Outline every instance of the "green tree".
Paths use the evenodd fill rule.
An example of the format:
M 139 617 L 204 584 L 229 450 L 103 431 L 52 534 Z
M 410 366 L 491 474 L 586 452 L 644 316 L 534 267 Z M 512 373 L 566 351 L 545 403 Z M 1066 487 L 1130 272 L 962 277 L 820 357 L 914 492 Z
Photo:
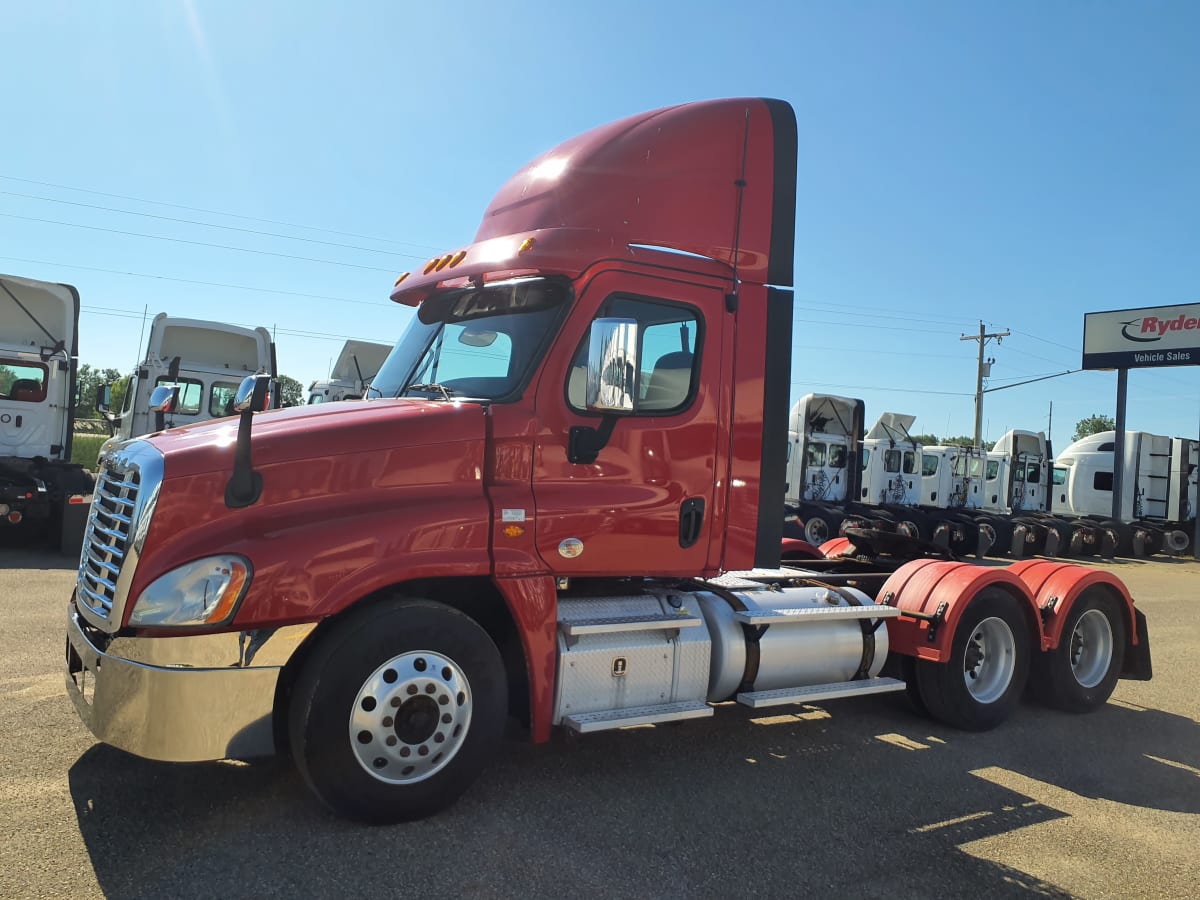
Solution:
M 940 442 L 936 435 L 930 434 L 919 434 L 915 435 L 911 435 L 912 440 L 917 443 L 924 446 L 931 446 L 940 444 Z
M 1071 441 L 1077 441 L 1087 436 L 1105 431 L 1115 430 L 1115 421 L 1112 417 L 1102 414 L 1095 414 L 1078 421 Z
M 82 419 L 98 418 L 99 414 L 95 405 L 97 388 L 102 384 L 110 384 L 114 387 L 111 402 L 112 409 L 120 409 L 119 393 L 123 396 L 124 384 L 120 370 L 113 368 L 100 369 L 85 363 L 79 366 L 77 373 L 77 386 L 79 394 L 79 402 L 75 417 Z
M 943 439 L 942 444 L 948 446 L 974 447 L 974 440 L 973 436 L 962 436 L 950 437 Z M 994 447 L 995 441 L 983 441 L 983 449 L 988 452 Z
M 281 407 L 287 407 L 303 405 L 304 401 L 304 390 L 302 384 L 295 379 L 285 375 L 279 375 L 277 379 L 281 394 Z

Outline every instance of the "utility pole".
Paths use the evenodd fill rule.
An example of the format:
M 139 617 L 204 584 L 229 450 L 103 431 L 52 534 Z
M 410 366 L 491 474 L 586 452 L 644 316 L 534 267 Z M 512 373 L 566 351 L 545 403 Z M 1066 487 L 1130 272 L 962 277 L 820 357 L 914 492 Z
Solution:
M 1009 331 L 994 333 L 986 333 L 984 322 L 980 321 L 978 336 L 972 335 L 964 335 L 960 337 L 961 341 L 977 341 L 979 345 L 977 373 L 977 388 L 975 398 L 975 422 L 974 443 L 975 449 L 982 449 L 982 418 L 983 380 L 986 375 L 990 375 L 990 366 L 994 363 L 994 359 L 988 359 L 985 363 L 984 354 L 985 347 L 989 340 L 995 339 L 998 344 L 1002 342 L 1002 338 L 1011 335 Z

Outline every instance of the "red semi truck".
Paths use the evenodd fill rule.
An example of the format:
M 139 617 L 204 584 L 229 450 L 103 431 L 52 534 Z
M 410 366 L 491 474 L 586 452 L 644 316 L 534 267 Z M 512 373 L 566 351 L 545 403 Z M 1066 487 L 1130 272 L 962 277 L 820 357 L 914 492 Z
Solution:
M 760 707 L 906 689 L 918 708 L 954 727 L 988 729 L 1008 716 L 1027 684 L 1056 707 L 1084 711 L 1105 703 L 1118 677 L 1150 677 L 1146 622 L 1120 581 L 1108 573 L 1042 560 L 989 569 L 945 558 L 897 559 L 881 535 L 860 534 L 800 568 L 780 568 L 789 392 L 797 132 L 793 109 L 782 100 L 732 99 L 682 105 L 634 116 L 571 139 L 520 170 L 492 199 L 474 241 L 398 278 L 391 297 L 416 313 L 362 402 L 261 412 L 267 376 L 246 378 L 238 397 L 239 418 L 161 432 L 115 446 L 104 459 L 68 622 L 67 687 L 83 719 L 100 740 L 152 759 L 196 761 L 289 752 L 314 792 L 337 813 L 387 823 L 431 814 L 454 800 L 483 769 L 509 715 L 524 721 L 538 743 L 558 729 L 580 732 L 709 716 L 723 700 Z

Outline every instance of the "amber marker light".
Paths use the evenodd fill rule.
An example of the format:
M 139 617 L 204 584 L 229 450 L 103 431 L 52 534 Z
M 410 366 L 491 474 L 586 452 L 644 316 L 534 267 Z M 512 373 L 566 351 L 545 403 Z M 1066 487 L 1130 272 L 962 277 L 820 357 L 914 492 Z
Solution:
M 451 268 L 455 267 L 462 262 L 466 255 L 466 250 L 461 250 L 453 256 L 449 264 Z
M 394 286 L 398 286 L 412 273 L 408 272 L 404 272 L 398 277 L 394 283 Z
M 532 237 L 528 237 L 522 241 L 517 250 L 518 254 L 524 253 L 532 249 L 535 244 L 535 239 Z

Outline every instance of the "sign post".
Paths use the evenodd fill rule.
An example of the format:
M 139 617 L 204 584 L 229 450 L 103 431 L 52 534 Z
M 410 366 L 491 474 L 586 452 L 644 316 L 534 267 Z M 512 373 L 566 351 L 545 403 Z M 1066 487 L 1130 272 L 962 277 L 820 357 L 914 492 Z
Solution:
M 1118 370 L 1118 386 L 1113 483 L 1113 519 L 1120 520 L 1123 485 L 1125 421 L 1128 369 L 1133 368 L 1151 368 L 1200 365 L 1200 303 L 1169 306 L 1139 308 L 1085 314 L 1082 368 L 1086 370 Z M 1200 559 L 1200 515 L 1192 508 L 1195 525 L 1192 545 L 1194 558 Z

